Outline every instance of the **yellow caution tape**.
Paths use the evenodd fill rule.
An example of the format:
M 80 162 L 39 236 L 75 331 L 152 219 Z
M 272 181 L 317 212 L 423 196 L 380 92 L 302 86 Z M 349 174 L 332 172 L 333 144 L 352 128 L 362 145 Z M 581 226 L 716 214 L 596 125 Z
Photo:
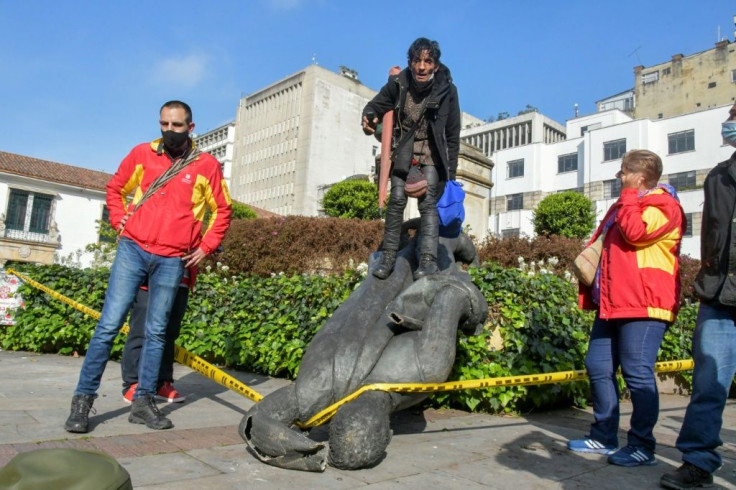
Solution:
M 208 378 L 258 403 L 263 397 L 262 395 L 247 386 L 218 368 L 176 344 L 175 349 L 175 360 Z
M 332 418 L 340 406 L 353 400 L 366 391 L 375 390 L 388 391 L 404 393 L 430 393 L 446 391 L 452 391 L 510 386 L 533 385 L 578 381 L 588 378 L 585 370 L 577 370 L 552 373 L 489 378 L 474 380 L 462 380 L 430 384 L 402 383 L 379 383 L 363 386 L 351 394 L 319 412 L 304 423 L 297 422 L 298 427 L 307 428 L 320 425 Z M 655 363 L 655 372 L 669 372 L 693 369 L 694 363 L 692 359 L 686 360 L 667 361 Z
M 511 386 L 536 385 L 577 381 L 587 378 L 585 369 L 552 373 L 453 381 L 441 383 L 377 383 L 363 386 L 351 394 L 324 409 L 305 422 L 296 422 L 300 428 L 314 427 L 323 424 L 333 417 L 339 407 L 355 399 L 366 391 L 377 390 L 404 393 L 428 393 Z M 206 377 L 256 402 L 260 401 L 263 396 L 208 362 L 177 345 L 175 349 L 175 359 Z M 58 293 L 12 269 L 6 270 L 48 294 L 97 319 L 100 313 Z M 687 360 L 664 361 L 655 364 L 655 372 L 672 372 L 692 369 L 694 365 L 693 359 Z M 123 331 L 127 333 L 127 325 Z
M 189 367 L 193 370 L 218 383 L 256 402 L 260 401 L 263 396 L 208 362 L 177 345 L 175 348 L 175 359 L 179 362 Z M 101 313 L 71 299 L 53 290 L 12 269 L 7 269 L 8 273 L 13 274 L 29 284 L 43 291 L 51 296 L 96 319 L 100 319 Z M 120 331 L 127 334 L 129 329 L 126 323 Z

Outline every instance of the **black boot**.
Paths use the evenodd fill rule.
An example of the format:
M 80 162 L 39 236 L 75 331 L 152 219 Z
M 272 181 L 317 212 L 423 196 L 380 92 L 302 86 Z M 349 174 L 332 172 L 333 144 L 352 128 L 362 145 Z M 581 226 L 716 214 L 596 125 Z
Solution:
M 172 428 L 174 424 L 161 413 L 156 404 L 154 395 L 147 395 L 134 399 L 128 421 L 131 423 L 145 424 L 148 428 L 159 430 Z
M 665 488 L 678 490 L 682 490 L 700 487 L 710 487 L 713 483 L 713 478 L 712 474 L 690 463 L 686 462 L 675 471 L 664 474 L 661 478 L 660 485 Z
M 414 279 L 417 280 L 425 276 L 431 275 L 436 273 L 439 271 L 436 258 L 430 254 L 422 254 L 419 265 L 414 274 Z
M 64 425 L 65 431 L 76 433 L 87 433 L 89 422 L 88 417 L 92 407 L 95 397 L 94 395 L 87 395 L 82 394 L 78 395 L 74 395 L 72 401 L 70 414 Z
M 379 263 L 372 273 L 374 276 L 380 279 L 386 279 L 390 275 L 393 270 L 395 265 L 397 251 L 393 250 L 384 250 L 382 257 Z

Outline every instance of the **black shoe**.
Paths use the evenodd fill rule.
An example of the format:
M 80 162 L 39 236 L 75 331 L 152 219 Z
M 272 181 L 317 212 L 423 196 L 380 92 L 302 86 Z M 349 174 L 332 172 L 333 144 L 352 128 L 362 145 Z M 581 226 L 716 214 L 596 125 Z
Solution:
M 700 487 L 711 487 L 713 484 L 713 478 L 712 474 L 690 463 L 686 462 L 675 471 L 664 474 L 660 480 L 660 485 L 665 488 L 680 490 L 685 490 Z
M 92 407 L 95 397 L 94 395 L 87 395 L 82 394 L 78 395 L 74 395 L 72 401 L 70 414 L 67 420 L 66 420 L 64 428 L 69 432 L 78 433 L 87 433 L 89 422 L 88 417 L 91 410 L 96 413 Z
M 386 279 L 392 272 L 394 268 L 396 260 L 396 256 L 397 252 L 393 250 L 384 250 L 382 257 L 379 263 L 372 273 L 374 276 L 380 279 Z
M 417 280 L 423 277 L 437 273 L 439 270 L 437 265 L 437 261 L 435 257 L 429 254 L 422 254 L 419 265 L 414 274 L 414 279 Z
M 133 400 L 130 414 L 128 419 L 130 423 L 145 424 L 148 428 L 159 430 L 172 428 L 174 424 L 161 413 L 156 404 L 154 395 L 146 395 Z

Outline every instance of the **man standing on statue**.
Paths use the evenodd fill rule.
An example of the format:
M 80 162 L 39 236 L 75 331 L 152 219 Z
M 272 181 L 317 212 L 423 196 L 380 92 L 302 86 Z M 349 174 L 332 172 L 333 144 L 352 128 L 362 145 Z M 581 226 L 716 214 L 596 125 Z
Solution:
M 386 112 L 395 110 L 394 127 L 382 131 L 393 131 L 391 178 L 391 191 L 385 223 L 382 258 L 372 273 L 380 279 L 386 279 L 392 272 L 395 264 L 404 212 L 408 197 L 417 197 L 420 216 L 420 261 L 413 278 L 417 279 L 437 272 L 437 253 L 439 230 L 437 203 L 444 189 L 446 180 L 455 180 L 458 160 L 461 121 L 457 90 L 452 81 L 450 70 L 440 62 L 441 51 L 438 43 L 422 37 L 412 43 L 408 51 L 408 67 L 396 75 L 390 77 L 388 82 L 363 110 L 362 125 L 365 134 L 374 134 L 378 123 Z

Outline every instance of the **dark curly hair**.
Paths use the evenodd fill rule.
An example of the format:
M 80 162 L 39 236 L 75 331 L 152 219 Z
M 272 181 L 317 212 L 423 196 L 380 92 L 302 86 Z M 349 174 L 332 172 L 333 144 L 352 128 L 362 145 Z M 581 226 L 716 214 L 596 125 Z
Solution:
M 440 60 L 441 52 L 440 47 L 438 42 L 422 37 L 420 37 L 411 44 L 408 50 L 408 63 L 410 64 L 413 59 L 418 57 L 423 51 L 427 51 L 430 57 L 438 64 Z

